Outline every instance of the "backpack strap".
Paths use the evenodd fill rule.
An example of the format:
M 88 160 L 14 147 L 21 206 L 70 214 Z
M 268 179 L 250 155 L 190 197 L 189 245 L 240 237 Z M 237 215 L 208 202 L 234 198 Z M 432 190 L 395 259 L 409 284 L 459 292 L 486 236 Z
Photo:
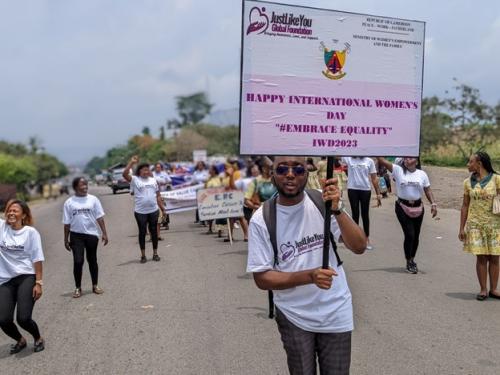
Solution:
M 263 207 L 263 218 L 270 236 L 270 241 L 272 245 L 273 249 L 274 257 L 274 261 L 273 266 L 279 264 L 278 258 L 277 237 L 276 233 L 277 229 L 277 219 L 276 206 L 277 196 L 276 196 L 264 202 Z
M 320 212 L 323 218 L 325 217 L 325 206 L 321 192 L 315 189 L 306 189 L 306 192 L 309 197 L 313 202 L 317 208 Z M 331 231 L 330 231 L 329 235 L 333 250 L 336 257 L 337 262 L 337 266 L 339 266 L 343 264 L 343 263 L 338 254 L 337 247 L 334 237 Z
M 276 205 L 277 195 L 268 200 L 263 203 L 263 218 L 270 236 L 270 241 L 272 245 L 274 257 L 273 266 L 275 266 L 279 263 L 278 258 L 277 240 L 276 233 Z M 268 289 L 269 318 L 272 319 L 274 318 L 274 306 L 273 291 Z

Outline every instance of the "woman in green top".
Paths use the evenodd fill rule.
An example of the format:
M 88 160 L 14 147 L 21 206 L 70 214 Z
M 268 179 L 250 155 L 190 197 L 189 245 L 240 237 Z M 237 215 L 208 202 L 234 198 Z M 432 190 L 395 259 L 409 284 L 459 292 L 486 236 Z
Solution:
M 276 193 L 276 189 L 271 179 L 271 164 L 263 162 L 259 164 L 259 168 L 261 175 L 256 177 L 253 182 L 249 185 L 247 190 L 245 193 L 245 205 L 254 211 L 259 208 L 261 204 L 272 197 Z
M 489 155 L 484 152 L 477 152 L 470 157 L 467 166 L 472 175 L 464 181 L 464 192 L 460 223 L 459 238 L 464 244 L 464 251 L 477 256 L 476 269 L 478 279 L 480 286 L 480 292 L 475 298 L 481 301 L 488 297 L 500 299 L 500 293 L 497 289 L 499 274 L 500 236 L 500 216 L 492 213 L 493 200 L 496 195 L 500 195 L 500 177 L 493 169 Z M 487 291 L 487 282 L 488 272 L 490 279 L 490 292 Z

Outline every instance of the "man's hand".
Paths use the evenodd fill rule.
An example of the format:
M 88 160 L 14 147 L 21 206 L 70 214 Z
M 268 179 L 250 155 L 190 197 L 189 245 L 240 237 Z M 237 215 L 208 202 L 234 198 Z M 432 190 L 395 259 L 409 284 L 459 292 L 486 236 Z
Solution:
M 68 240 L 65 240 L 64 243 L 64 247 L 65 245 L 66 250 L 71 251 L 71 249 L 70 244 Z
M 332 209 L 337 209 L 341 198 L 341 193 L 338 187 L 338 178 L 333 178 L 325 181 L 323 178 L 320 182 L 323 188 L 323 201 L 332 201 Z
M 131 164 L 135 164 L 139 162 L 139 157 L 138 155 L 134 155 L 130 160 Z
M 326 269 L 318 268 L 313 271 L 312 276 L 313 282 L 318 288 L 323 289 L 330 289 L 332 285 L 334 275 L 335 276 L 337 276 L 337 273 L 332 269 Z
M 106 233 L 103 233 L 102 236 L 102 241 L 104 246 L 106 246 L 108 243 L 108 237 Z

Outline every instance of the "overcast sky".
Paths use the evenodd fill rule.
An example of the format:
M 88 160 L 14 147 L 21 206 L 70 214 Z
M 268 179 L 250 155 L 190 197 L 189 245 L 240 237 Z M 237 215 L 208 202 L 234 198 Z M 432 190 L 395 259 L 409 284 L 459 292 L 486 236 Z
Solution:
M 102 155 L 112 146 L 123 143 L 147 124 L 155 134 L 168 118 L 175 117 L 174 96 L 189 94 L 199 90 L 207 90 L 216 109 L 230 109 L 238 106 L 239 90 L 241 0 L 156 0 L 132 1 L 110 0 L 0 0 L 0 139 L 25 143 L 30 136 L 38 136 L 47 150 L 69 163 L 83 163 L 95 155 Z M 462 82 L 480 89 L 482 99 L 494 105 L 500 100 L 500 1 L 496 0 L 422 0 L 418 1 L 398 0 L 281 0 L 285 3 L 427 21 L 426 32 L 424 94 L 444 96 L 444 92 L 453 86 L 452 78 L 457 77 Z

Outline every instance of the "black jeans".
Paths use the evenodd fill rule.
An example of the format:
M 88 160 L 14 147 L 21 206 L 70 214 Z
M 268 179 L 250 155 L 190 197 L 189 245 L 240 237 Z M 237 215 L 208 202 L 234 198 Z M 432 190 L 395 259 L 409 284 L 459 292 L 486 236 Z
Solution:
M 85 234 L 73 232 L 70 232 L 70 246 L 73 252 L 74 264 L 73 271 L 76 288 L 81 288 L 82 272 L 85 252 L 89 268 L 93 287 L 98 284 L 98 270 L 97 255 L 98 237 L 94 235 Z
M 145 247 L 146 229 L 148 228 L 150 233 L 153 247 L 153 250 L 157 250 L 158 246 L 158 237 L 157 226 L 159 214 L 159 210 L 151 213 L 145 214 L 141 214 L 134 211 L 135 218 L 138 226 L 139 232 L 139 236 L 138 234 L 140 249 L 145 251 Z
M 17 341 L 21 339 L 22 336 L 14 322 L 14 311 L 17 304 L 17 313 L 16 319 L 18 324 L 32 335 L 35 341 L 40 339 L 40 334 L 37 324 L 32 319 L 32 312 L 35 302 L 33 295 L 33 289 L 35 285 L 35 274 L 18 276 L 1 285 L 0 286 L 0 327 L 8 336 Z
M 398 219 L 401 225 L 404 235 L 404 250 L 406 259 L 409 260 L 414 258 L 416 254 L 419 243 L 419 237 L 424 215 L 424 213 L 420 216 L 416 218 L 412 218 L 406 215 L 398 202 L 395 202 L 395 211 Z
M 371 196 L 371 191 L 352 189 L 348 189 L 348 197 L 350 204 L 352 213 L 352 217 L 356 224 L 359 224 L 360 206 L 361 208 L 361 214 L 363 225 L 363 229 L 367 237 L 369 237 L 369 228 L 370 224 L 369 219 L 369 208 Z

